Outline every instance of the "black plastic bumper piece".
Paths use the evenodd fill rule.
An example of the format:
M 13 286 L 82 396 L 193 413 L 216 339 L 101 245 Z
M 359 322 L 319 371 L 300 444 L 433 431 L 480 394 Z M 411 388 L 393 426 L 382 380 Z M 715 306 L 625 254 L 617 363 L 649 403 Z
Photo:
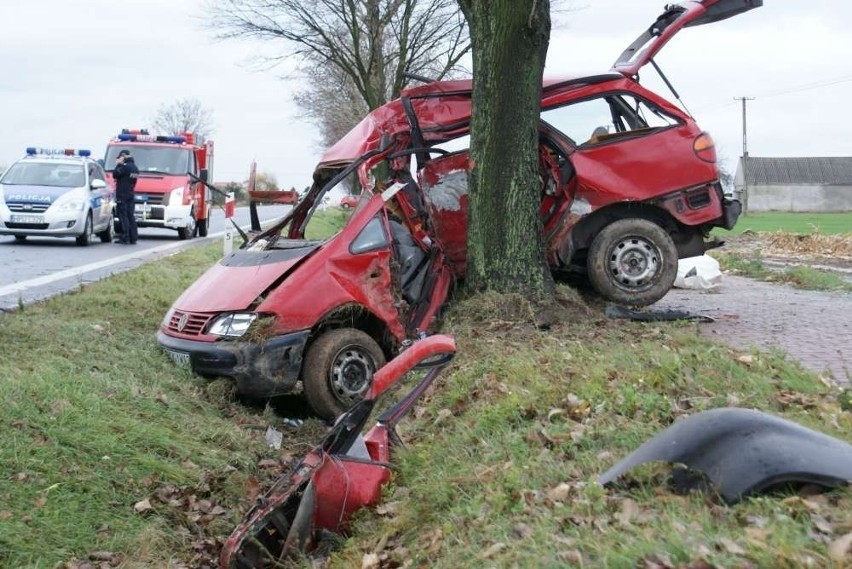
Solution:
M 723 200 L 723 221 L 722 226 L 727 230 L 732 230 L 742 212 L 742 206 L 740 200 L 732 200 L 727 198 Z

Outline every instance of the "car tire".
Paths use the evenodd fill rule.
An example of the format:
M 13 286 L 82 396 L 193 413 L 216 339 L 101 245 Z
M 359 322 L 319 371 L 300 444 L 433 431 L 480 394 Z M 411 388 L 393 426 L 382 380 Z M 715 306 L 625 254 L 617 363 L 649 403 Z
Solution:
M 194 237 L 196 229 L 196 225 L 195 221 L 194 212 L 191 212 L 190 215 L 188 225 L 185 227 L 178 229 L 178 236 L 180 240 L 186 240 Z
M 349 205 L 351 204 L 345 203 L 340 206 L 344 209 L 349 209 L 353 206 Z
M 97 234 L 100 239 L 102 243 L 111 243 L 114 237 L 113 225 L 113 221 L 114 220 L 110 219 L 105 229 Z
M 14 238 L 16 242 L 22 242 L 26 241 L 27 237 L 26 235 L 14 235 Z
M 85 224 L 84 231 L 81 235 L 76 237 L 76 244 L 79 246 L 87 246 L 91 245 L 94 240 L 93 226 L 93 222 L 91 212 L 87 214 Z
M 642 218 L 629 218 L 615 221 L 600 231 L 593 241 L 588 253 L 587 265 L 589 280 L 596 291 L 605 298 L 614 302 L 631 306 L 646 306 L 658 301 L 671 289 L 677 273 L 678 257 L 676 246 L 668 233 L 658 224 Z
M 374 372 L 385 364 L 385 358 L 381 348 L 374 339 L 364 332 L 353 328 L 342 328 L 328 331 L 319 336 L 309 348 L 303 366 L 303 386 L 306 399 L 315 413 L 327 420 L 332 420 L 346 410 L 353 404 L 362 399 L 372 383 Z

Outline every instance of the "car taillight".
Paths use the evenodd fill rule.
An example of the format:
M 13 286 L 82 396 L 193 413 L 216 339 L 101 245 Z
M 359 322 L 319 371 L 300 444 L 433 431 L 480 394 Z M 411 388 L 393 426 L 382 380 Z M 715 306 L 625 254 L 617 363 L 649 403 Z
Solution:
M 706 132 L 700 134 L 694 141 L 693 148 L 698 158 L 706 162 L 715 163 L 717 159 L 714 142 L 711 136 Z

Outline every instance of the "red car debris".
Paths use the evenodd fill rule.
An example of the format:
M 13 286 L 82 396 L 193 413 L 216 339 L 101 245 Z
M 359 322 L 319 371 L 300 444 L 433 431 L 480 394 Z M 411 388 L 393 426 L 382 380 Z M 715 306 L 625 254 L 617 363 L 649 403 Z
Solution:
M 343 414 L 323 440 L 295 466 L 289 475 L 281 478 L 252 508 L 227 540 L 220 555 L 220 568 L 225 569 L 243 569 L 280 566 L 279 563 L 313 550 L 328 532 L 338 534 L 346 531 L 349 519 L 356 510 L 376 504 L 381 497 L 382 486 L 390 479 L 391 450 L 398 439 L 394 431 L 396 424 L 412 407 L 455 354 L 455 341 L 449 336 L 435 335 L 415 343 L 377 372 L 372 387 L 362 400 Z M 425 376 L 406 395 L 379 415 L 377 422 L 365 435 L 361 434 L 379 397 L 398 382 L 412 369 L 425 370 Z
M 314 184 L 289 215 L 214 266 L 176 300 L 164 319 L 157 340 L 176 361 L 189 362 L 198 374 L 232 377 L 241 393 L 262 397 L 288 393 L 301 381 L 309 405 L 321 416 L 333 418 L 366 394 L 376 370 L 409 342 L 434 331 L 435 321 L 455 280 L 463 277 L 466 266 L 468 139 L 472 100 L 471 80 L 433 82 L 404 91 L 401 97 L 375 110 L 325 153 L 314 172 Z M 549 264 L 555 275 L 583 274 L 601 296 L 621 304 L 641 307 L 658 301 L 673 286 L 679 258 L 696 256 L 721 243 L 708 237 L 714 227 L 732 228 L 740 213 L 740 203 L 723 196 L 712 138 L 683 110 L 639 84 L 638 72 L 681 28 L 714 22 L 761 6 L 761 0 L 692 0 L 669 6 L 605 73 L 547 78 L 543 84 L 540 125 L 540 213 Z M 330 239 L 309 238 L 325 197 L 345 191 L 355 175 L 363 192 L 344 228 Z

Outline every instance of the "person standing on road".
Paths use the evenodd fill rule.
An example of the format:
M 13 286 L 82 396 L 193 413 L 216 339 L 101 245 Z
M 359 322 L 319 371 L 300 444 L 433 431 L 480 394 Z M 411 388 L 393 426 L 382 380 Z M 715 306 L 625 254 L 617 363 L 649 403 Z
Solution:
M 129 150 L 124 149 L 119 152 L 113 174 L 116 185 L 116 197 L 118 218 L 123 232 L 115 242 L 122 244 L 135 244 L 137 240 L 137 226 L 135 216 L 135 210 L 134 191 L 139 171 Z

